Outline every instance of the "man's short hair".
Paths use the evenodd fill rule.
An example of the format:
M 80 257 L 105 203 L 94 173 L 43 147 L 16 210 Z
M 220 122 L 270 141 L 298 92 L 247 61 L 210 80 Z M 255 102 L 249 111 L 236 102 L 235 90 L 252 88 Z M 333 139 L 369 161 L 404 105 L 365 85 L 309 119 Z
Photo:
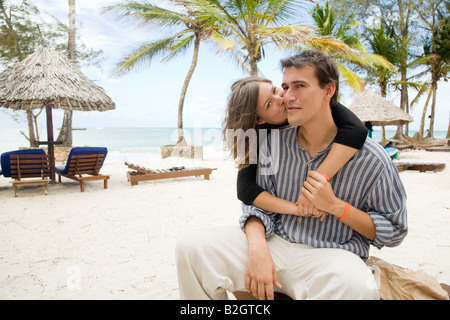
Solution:
M 334 83 L 336 87 L 336 90 L 330 101 L 330 106 L 332 107 L 336 106 L 338 102 L 339 86 L 339 72 L 337 67 L 335 63 L 332 59 L 321 52 L 313 50 L 305 51 L 301 53 L 281 61 L 282 70 L 284 71 L 286 68 L 293 67 L 300 68 L 306 66 L 310 66 L 314 68 L 316 77 L 317 77 L 320 87 L 323 88 L 330 83 Z

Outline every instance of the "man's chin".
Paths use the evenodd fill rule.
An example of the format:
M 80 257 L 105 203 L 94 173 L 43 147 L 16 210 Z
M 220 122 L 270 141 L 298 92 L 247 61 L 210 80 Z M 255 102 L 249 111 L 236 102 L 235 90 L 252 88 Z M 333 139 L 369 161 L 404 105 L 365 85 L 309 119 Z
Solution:
M 288 122 L 290 126 L 300 126 L 304 123 L 303 122 L 301 119 L 295 118 L 289 118 L 288 116 Z

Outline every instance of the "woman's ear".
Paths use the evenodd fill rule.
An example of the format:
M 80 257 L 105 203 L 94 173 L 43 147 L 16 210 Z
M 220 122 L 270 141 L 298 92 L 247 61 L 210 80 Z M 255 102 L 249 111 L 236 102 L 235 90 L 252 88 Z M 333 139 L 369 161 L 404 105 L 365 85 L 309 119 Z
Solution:
M 260 125 L 264 124 L 267 122 L 265 120 L 259 119 L 258 121 L 257 119 L 257 124 Z

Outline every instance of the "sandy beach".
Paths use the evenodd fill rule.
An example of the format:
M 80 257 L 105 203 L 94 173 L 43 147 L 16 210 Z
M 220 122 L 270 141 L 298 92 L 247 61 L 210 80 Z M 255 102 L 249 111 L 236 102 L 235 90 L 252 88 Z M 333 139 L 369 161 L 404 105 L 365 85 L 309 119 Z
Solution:
M 169 168 L 175 166 L 216 168 L 209 181 L 199 177 L 192 177 L 142 182 L 137 186 L 131 186 L 126 177 L 127 167 L 121 162 L 104 164 L 102 173 L 111 175 L 108 189 L 104 191 L 102 182 L 96 181 L 87 183 L 85 192 L 81 194 L 78 182 L 63 178 L 63 184 L 53 184 L 49 186 L 49 195 L 44 195 L 42 186 L 19 189 L 19 196 L 15 197 L 9 178 L 0 177 L 0 299 L 178 299 L 178 289 L 174 256 L 175 244 L 179 234 L 202 227 L 237 224 L 241 210 L 239 201 L 236 197 L 235 184 L 237 170 L 231 160 L 200 161 L 177 158 L 162 160 L 142 161 L 138 164 L 151 168 Z M 408 195 L 409 234 L 401 245 L 394 248 L 372 249 L 371 254 L 403 267 L 424 271 L 433 276 L 440 282 L 450 284 L 450 153 L 419 150 L 401 152 L 400 161 L 446 162 L 446 169 L 439 173 L 410 171 L 400 173 Z

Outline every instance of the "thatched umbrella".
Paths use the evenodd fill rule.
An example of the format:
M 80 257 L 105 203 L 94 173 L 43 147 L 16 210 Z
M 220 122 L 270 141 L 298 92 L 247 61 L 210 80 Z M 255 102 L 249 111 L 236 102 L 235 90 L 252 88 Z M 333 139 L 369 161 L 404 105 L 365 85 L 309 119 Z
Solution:
M 92 82 L 65 56 L 48 47 L 43 47 L 20 62 L 0 73 L 0 106 L 18 110 L 28 110 L 45 107 L 47 116 L 47 127 L 48 141 L 40 141 L 39 144 L 47 144 L 51 169 L 51 179 L 55 180 L 54 144 L 59 144 L 54 141 L 53 133 L 52 108 L 68 110 L 91 111 L 105 111 L 115 109 L 115 104 L 102 88 Z
M 385 135 L 384 126 L 389 125 L 402 125 L 414 121 L 413 117 L 395 105 L 378 94 L 369 89 L 367 89 L 357 97 L 348 107 L 351 111 L 357 115 L 362 122 L 370 122 L 375 126 L 383 126 L 383 141 L 385 141 Z

